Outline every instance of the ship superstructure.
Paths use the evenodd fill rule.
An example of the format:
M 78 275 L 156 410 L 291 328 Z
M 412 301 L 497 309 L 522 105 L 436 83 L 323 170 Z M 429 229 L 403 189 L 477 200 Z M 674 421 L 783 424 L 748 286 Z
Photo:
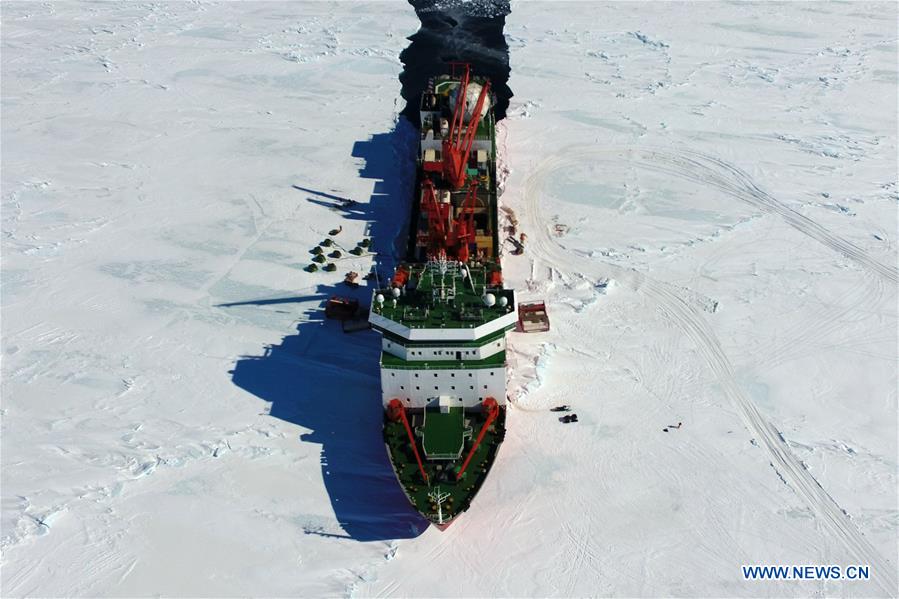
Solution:
M 382 334 L 381 375 L 383 405 L 385 410 L 384 438 L 397 478 L 416 510 L 442 529 L 468 507 L 487 476 L 505 432 L 506 404 L 506 333 L 517 324 L 515 292 L 504 287 L 499 259 L 495 127 L 489 79 L 472 77 L 468 65 L 453 65 L 453 73 L 432 78 L 421 100 L 421 126 L 416 183 L 406 260 L 397 268 L 389 285 L 374 291 L 369 323 Z

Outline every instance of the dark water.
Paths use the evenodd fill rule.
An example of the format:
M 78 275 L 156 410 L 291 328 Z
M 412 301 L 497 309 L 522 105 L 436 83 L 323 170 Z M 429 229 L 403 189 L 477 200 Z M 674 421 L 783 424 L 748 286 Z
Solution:
M 511 11 L 508 0 L 482 0 L 478 2 L 449 2 L 445 0 L 409 0 L 421 22 L 420 30 L 409 37 L 410 45 L 399 55 L 405 67 L 400 77 L 403 98 L 408 102 L 402 114 L 414 124 L 418 125 L 418 108 L 421 94 L 431 76 L 449 71 L 449 62 L 469 62 L 475 74 L 490 76 L 497 102 L 495 112 L 497 120 L 504 118 L 512 93 L 508 85 L 509 73 L 509 49 L 503 33 L 506 17 Z

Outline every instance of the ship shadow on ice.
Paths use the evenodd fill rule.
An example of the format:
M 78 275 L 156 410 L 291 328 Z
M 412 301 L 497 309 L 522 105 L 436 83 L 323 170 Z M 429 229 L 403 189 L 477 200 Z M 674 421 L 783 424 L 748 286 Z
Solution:
M 344 334 L 339 322 L 324 319 L 324 301 L 333 295 L 357 298 L 363 306 L 369 304 L 372 287 L 349 288 L 342 285 L 319 285 L 313 294 L 276 299 L 253 299 L 221 305 L 257 305 L 262 307 L 320 300 L 320 304 L 302 314 L 295 333 L 284 337 L 279 344 L 268 345 L 261 356 L 241 356 L 231 373 L 234 384 L 271 404 L 269 415 L 309 430 L 299 436 L 300 441 L 321 445 L 321 474 L 336 518 L 344 533 L 320 528 L 320 520 L 310 517 L 317 524 L 304 527 L 306 534 L 350 538 L 363 542 L 417 537 L 429 525 L 410 505 L 392 471 L 382 437 L 382 409 L 379 371 L 380 337 L 372 331 Z M 339 210 L 346 219 L 367 220 L 367 233 L 372 239 L 372 250 L 379 255 L 378 271 L 389 274 L 408 217 L 412 166 L 416 131 L 402 117 L 394 130 L 354 144 L 352 155 L 360 160 L 359 176 L 376 181 L 368 203 L 358 202 Z M 331 208 L 333 201 L 324 194 L 295 185 L 303 191 L 316 194 Z

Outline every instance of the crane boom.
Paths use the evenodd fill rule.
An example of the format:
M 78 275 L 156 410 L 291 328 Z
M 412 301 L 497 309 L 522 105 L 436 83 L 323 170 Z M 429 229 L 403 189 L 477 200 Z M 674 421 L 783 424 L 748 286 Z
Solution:
M 463 73 L 460 79 L 460 83 L 452 120 L 448 134 L 443 143 L 444 176 L 454 190 L 461 189 L 465 182 L 465 171 L 467 167 L 468 159 L 480 119 L 489 93 L 490 85 L 488 80 L 482 87 L 471 118 L 466 127 L 464 122 L 466 98 L 470 81 L 470 70 L 469 65 L 465 64 Z

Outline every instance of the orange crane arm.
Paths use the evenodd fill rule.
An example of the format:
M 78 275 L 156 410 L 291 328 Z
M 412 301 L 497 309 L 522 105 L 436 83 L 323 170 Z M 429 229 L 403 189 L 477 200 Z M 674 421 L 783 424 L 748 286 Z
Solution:
M 456 481 L 460 480 L 475 452 L 482 441 L 489 427 L 499 415 L 499 408 L 494 398 L 488 397 L 484 402 L 483 406 L 487 411 L 487 417 L 476 440 L 458 473 L 456 475 Z

